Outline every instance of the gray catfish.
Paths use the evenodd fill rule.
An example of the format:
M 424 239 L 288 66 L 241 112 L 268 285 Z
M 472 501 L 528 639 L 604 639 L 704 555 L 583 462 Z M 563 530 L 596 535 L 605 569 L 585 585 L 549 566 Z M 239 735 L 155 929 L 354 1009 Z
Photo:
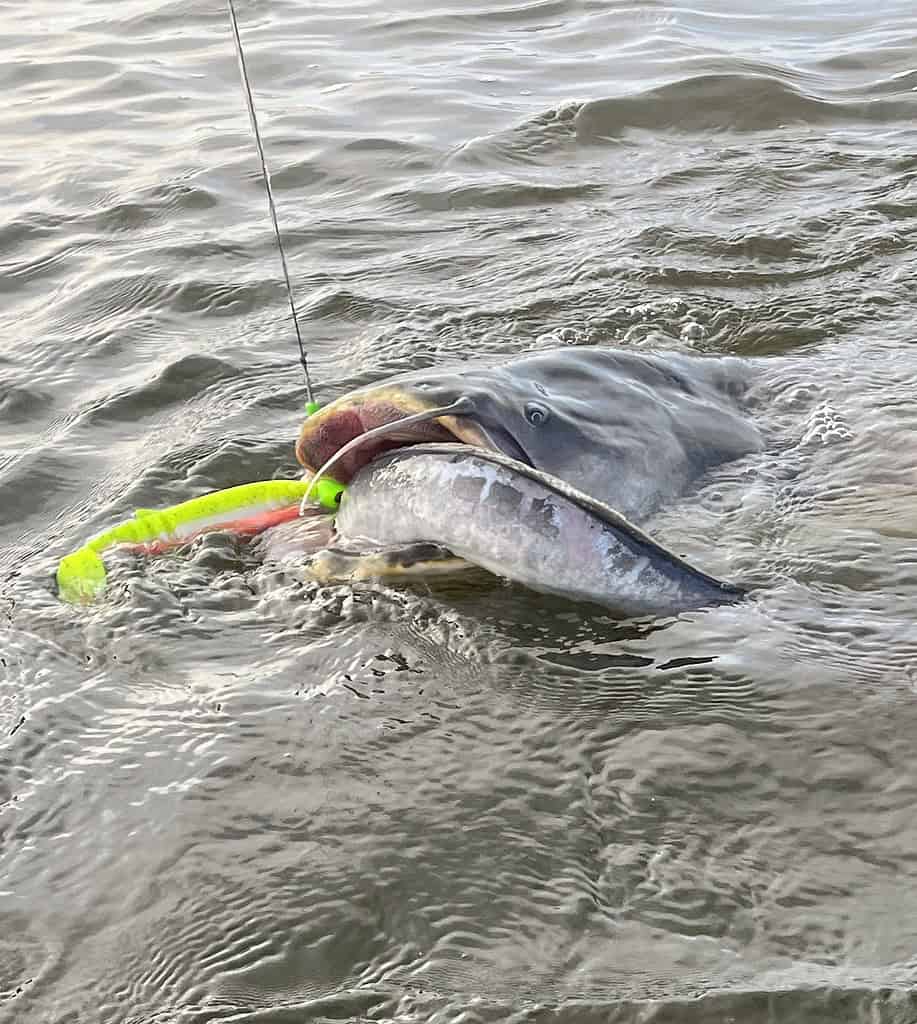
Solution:
M 451 570 L 462 566 L 461 559 L 539 591 L 597 603 L 624 614 L 667 614 L 734 601 L 744 596 L 741 588 L 712 578 L 660 545 L 611 508 L 561 480 L 500 453 L 464 445 L 436 443 L 414 445 L 383 454 L 356 473 L 342 501 L 335 522 L 336 535 L 331 547 L 316 554 L 311 561 L 312 574 L 323 579 L 350 579 L 410 571 L 416 565 Z
M 499 365 L 474 365 L 450 373 L 427 370 L 344 395 L 306 420 L 297 444 L 297 458 L 312 473 L 359 435 L 410 416 L 461 403 L 463 412 L 411 424 L 398 434 L 374 438 L 342 456 L 331 473 L 344 484 L 381 451 L 420 442 L 461 442 L 505 454 L 529 466 L 549 473 L 639 522 L 685 490 L 704 470 L 762 447 L 758 431 L 741 412 L 739 400 L 753 371 L 745 360 L 585 348 L 565 348 L 526 355 Z

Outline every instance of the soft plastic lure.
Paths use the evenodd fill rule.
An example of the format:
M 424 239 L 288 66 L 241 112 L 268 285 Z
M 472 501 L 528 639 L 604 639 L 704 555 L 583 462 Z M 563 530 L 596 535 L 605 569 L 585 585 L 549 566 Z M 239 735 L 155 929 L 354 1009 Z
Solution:
M 105 588 L 107 576 L 102 553 L 115 546 L 127 545 L 138 551 L 154 554 L 182 545 L 205 533 L 225 529 L 242 534 L 256 534 L 270 527 L 296 518 L 300 513 L 300 503 L 310 488 L 311 480 L 273 480 L 242 485 L 204 495 L 161 510 L 137 509 L 133 518 L 100 533 L 78 550 L 63 558 L 58 566 L 57 579 L 60 598 L 71 603 L 86 602 L 98 597 Z M 312 487 L 313 500 L 327 509 L 336 511 L 344 486 L 326 477 Z

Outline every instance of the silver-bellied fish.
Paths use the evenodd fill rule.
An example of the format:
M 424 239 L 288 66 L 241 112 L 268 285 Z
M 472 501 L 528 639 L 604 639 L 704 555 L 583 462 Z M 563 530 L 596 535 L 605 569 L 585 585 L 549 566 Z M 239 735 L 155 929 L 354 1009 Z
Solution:
M 667 614 L 740 600 L 745 591 L 707 575 L 661 545 L 612 508 L 560 479 L 503 454 L 468 445 L 422 443 L 383 453 L 356 473 L 340 505 L 332 544 L 311 556 L 310 571 L 323 580 L 368 578 L 407 572 L 450 571 L 470 563 L 537 591 L 598 603 L 624 615 Z M 310 546 L 314 541 L 313 527 L 294 524 L 276 529 L 265 554 L 276 556 L 285 537 L 287 546 L 298 535 Z

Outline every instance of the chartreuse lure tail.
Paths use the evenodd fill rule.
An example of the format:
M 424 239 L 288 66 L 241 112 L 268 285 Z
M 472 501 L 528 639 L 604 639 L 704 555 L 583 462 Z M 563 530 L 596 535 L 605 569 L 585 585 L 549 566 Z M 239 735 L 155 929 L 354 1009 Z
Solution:
M 162 510 L 137 510 L 133 518 L 98 534 L 77 551 L 63 558 L 58 566 L 57 579 L 61 599 L 73 603 L 91 600 L 104 591 L 107 572 L 101 555 L 107 549 L 120 544 L 135 545 L 149 551 L 161 550 L 184 543 L 203 533 L 219 529 L 234 529 L 240 532 L 255 533 L 299 514 L 299 505 L 310 486 L 306 480 L 273 480 L 242 485 L 204 495 Z M 330 479 L 321 479 L 311 493 L 317 503 L 332 511 L 337 508 L 344 486 Z

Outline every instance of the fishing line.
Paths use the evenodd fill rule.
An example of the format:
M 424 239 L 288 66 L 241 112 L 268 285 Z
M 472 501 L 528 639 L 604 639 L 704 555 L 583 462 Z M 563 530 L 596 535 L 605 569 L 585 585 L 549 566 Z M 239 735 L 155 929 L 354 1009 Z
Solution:
M 305 349 L 302 337 L 278 221 L 273 193 L 255 108 L 233 1 L 227 0 L 228 7 L 242 83 L 259 158 L 268 201 L 269 209 L 279 253 L 292 317 L 299 348 L 301 364 L 304 372 L 307 395 L 306 413 L 312 415 L 319 407 L 314 398 Z
M 473 402 L 467 397 L 462 397 L 449 405 L 424 411 L 378 426 L 356 436 L 336 451 L 317 471 L 309 483 L 300 505 L 300 514 L 304 516 L 306 506 L 313 490 L 330 467 L 348 453 L 366 442 L 382 436 L 397 434 L 404 427 L 448 415 L 466 415 L 473 411 Z M 409 434 L 404 440 L 413 440 Z
M 285 284 L 305 378 L 307 394 L 306 413 L 310 416 L 320 408 L 314 398 L 311 380 L 278 220 L 273 192 L 255 107 L 233 0 L 227 0 L 227 4 L 243 87 L 267 196 L 269 210 L 279 253 Z M 338 503 L 344 487 L 331 480 L 322 480 L 328 469 L 348 453 L 366 442 L 382 436 L 396 434 L 405 427 L 445 415 L 463 415 L 473 410 L 473 404 L 466 396 L 449 405 L 411 415 L 397 421 L 374 428 L 352 439 L 323 464 L 309 483 L 300 505 L 300 514 L 303 515 L 313 491 L 318 491 L 321 503 L 328 507 Z M 404 440 L 412 440 L 409 434 Z

